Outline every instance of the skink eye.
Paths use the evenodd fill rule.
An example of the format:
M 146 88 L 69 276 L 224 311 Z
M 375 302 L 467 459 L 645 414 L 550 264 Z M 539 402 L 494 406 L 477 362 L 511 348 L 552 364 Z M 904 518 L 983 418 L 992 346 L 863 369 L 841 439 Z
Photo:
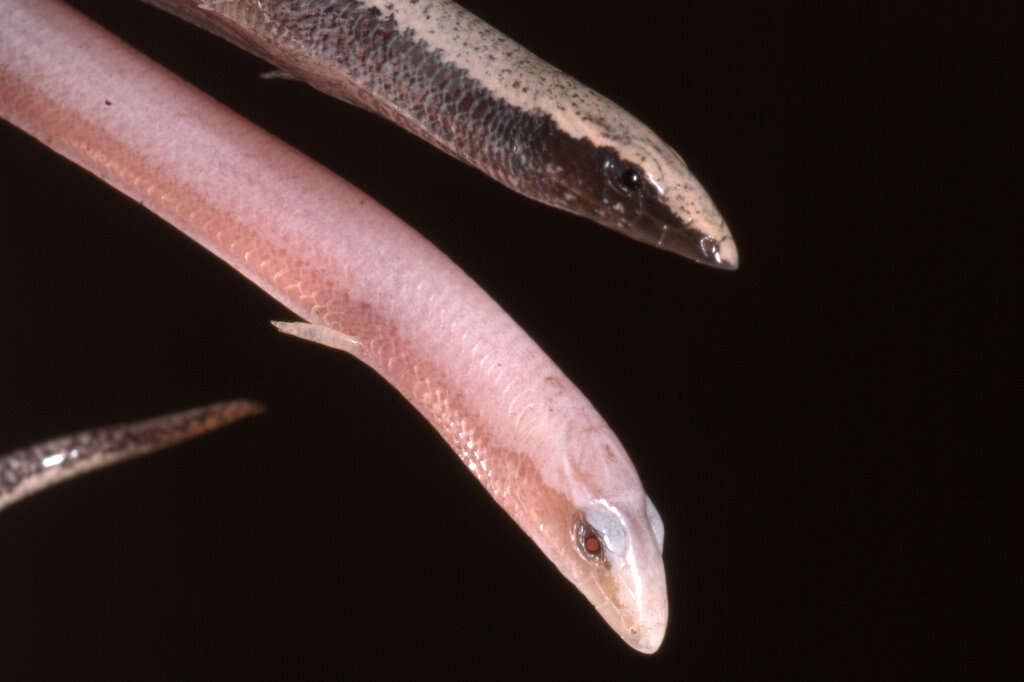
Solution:
M 631 193 L 637 191 L 641 185 L 641 175 L 637 169 L 631 167 L 627 167 L 622 170 L 619 176 L 618 180 L 623 189 Z
M 579 550 L 586 558 L 593 560 L 599 560 L 603 559 L 604 551 L 602 540 L 596 531 L 588 524 L 581 519 L 577 524 L 575 530 L 576 539 Z
M 627 195 L 632 195 L 642 189 L 644 178 L 643 173 L 636 167 L 623 162 L 616 158 L 606 158 L 603 165 L 606 176 L 610 183 L 619 191 Z

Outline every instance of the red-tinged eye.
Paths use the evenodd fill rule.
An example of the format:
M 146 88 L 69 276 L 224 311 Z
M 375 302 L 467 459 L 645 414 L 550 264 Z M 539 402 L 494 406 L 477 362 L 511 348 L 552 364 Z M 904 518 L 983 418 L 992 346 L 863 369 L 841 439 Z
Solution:
M 574 529 L 578 548 L 585 558 L 599 561 L 604 559 L 604 546 L 601 537 L 591 526 L 581 519 L 577 523 Z

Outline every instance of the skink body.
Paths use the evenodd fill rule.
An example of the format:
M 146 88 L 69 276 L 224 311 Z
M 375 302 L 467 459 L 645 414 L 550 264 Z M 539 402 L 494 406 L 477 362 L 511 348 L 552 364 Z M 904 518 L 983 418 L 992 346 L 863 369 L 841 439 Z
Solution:
M 678 154 L 645 125 L 611 101 L 552 66 L 450 0 L 145 0 L 231 41 L 327 93 L 377 113 L 527 197 L 592 220 L 635 239 L 713 266 L 731 269 L 739 265 L 735 243 L 719 211 Z
M 373 368 L 407 398 L 451 446 L 473 474 L 567 578 L 579 588 L 618 634 L 640 651 L 654 652 L 663 640 L 667 619 L 667 592 L 661 555 L 662 523 L 622 445 L 588 400 L 507 314 L 443 254 L 397 218 L 336 176 L 141 56 L 87 20 L 54 0 L 0 0 L 0 115 L 149 208 L 209 249 L 312 325 L 288 330 L 345 349 Z M 347 387 L 339 387 L 338 404 L 357 399 Z M 339 446 L 339 456 L 357 456 Z
M 249 400 L 218 403 L 135 422 L 90 429 L 56 438 L 0 455 L 0 511 L 32 494 L 87 472 L 173 446 L 262 411 L 262 406 Z

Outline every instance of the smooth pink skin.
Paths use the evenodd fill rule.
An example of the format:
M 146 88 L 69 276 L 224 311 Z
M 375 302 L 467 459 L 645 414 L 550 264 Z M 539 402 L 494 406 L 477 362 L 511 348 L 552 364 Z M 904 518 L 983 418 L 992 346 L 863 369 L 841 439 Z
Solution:
M 659 647 L 667 624 L 667 596 L 656 519 L 635 470 L 619 441 L 581 393 L 494 301 L 430 243 L 360 191 L 134 51 L 79 14 L 53 0 L 0 0 L 0 115 L 178 227 L 304 319 L 345 341 L 339 345 L 375 369 L 426 417 L 490 493 L 630 645 L 649 654 Z M 620 523 L 621 538 L 601 562 L 586 559 L 577 547 L 575 530 L 580 520 Z

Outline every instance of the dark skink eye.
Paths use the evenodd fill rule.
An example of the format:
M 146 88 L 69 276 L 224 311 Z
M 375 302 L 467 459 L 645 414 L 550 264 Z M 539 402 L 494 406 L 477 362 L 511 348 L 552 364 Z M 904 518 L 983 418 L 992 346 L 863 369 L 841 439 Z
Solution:
M 638 170 L 632 167 L 627 166 L 619 173 L 618 181 L 623 189 L 630 193 L 637 191 L 641 185 L 641 176 Z
M 606 158 L 604 162 L 604 171 L 610 183 L 620 192 L 627 195 L 633 195 L 639 192 L 643 186 L 644 177 L 639 168 L 623 162 L 616 158 Z

